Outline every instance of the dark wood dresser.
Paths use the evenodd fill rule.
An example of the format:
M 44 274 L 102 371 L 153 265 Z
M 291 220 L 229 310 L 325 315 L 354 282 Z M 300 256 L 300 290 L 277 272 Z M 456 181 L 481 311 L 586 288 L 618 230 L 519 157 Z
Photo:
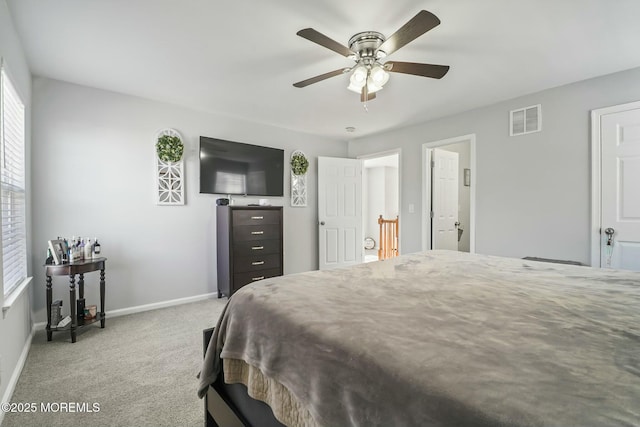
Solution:
M 217 258 L 218 298 L 225 296 L 229 297 L 244 285 L 266 278 L 283 275 L 283 230 L 282 207 L 217 206 Z

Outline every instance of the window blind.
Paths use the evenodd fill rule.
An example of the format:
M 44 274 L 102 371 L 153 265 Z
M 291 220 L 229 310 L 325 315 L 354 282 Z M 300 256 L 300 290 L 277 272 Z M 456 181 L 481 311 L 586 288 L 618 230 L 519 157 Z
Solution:
M 0 205 L 2 238 L 3 274 L 3 286 L 5 296 L 27 278 L 26 251 L 25 167 L 25 107 L 3 67 L 0 71 L 0 87 L 1 107 L 0 134 L 1 138 L 0 155 Z

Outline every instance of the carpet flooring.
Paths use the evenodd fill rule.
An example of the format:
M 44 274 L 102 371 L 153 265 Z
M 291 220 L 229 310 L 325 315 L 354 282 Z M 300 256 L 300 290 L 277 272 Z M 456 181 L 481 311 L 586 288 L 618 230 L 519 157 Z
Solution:
M 113 318 L 107 316 L 105 329 L 100 329 L 99 322 L 84 328 L 78 333 L 77 342 L 72 344 L 68 333 L 54 333 L 52 342 L 46 342 L 46 331 L 38 331 L 34 336 L 27 360 L 11 400 L 12 403 L 27 404 L 36 411 L 5 414 L 1 427 L 50 426 L 203 426 L 203 401 L 197 397 L 197 374 L 201 368 L 202 354 L 202 329 L 215 326 L 227 299 L 210 299 L 202 301 Z

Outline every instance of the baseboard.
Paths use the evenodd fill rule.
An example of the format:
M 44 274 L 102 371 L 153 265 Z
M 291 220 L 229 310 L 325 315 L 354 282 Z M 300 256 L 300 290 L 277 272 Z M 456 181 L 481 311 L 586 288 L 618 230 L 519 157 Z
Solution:
M 194 296 L 148 304 L 126 308 L 109 311 L 106 311 L 107 318 L 111 318 L 121 316 L 147 311 L 179 305 L 210 299 L 217 298 L 217 292 Z M 46 322 L 41 322 L 34 324 L 34 330 L 43 330 L 46 326 Z
M 24 345 L 23 350 L 18 360 L 11 376 L 7 385 L 7 387 L 1 401 L 3 403 L 10 402 L 23 369 L 26 362 L 27 358 L 35 332 L 35 324 L 31 330 L 30 334 L 27 339 Z M 4 416 L 5 412 L 0 410 L 0 424 L 1 426 Z
M 138 306 L 110 311 L 106 312 L 107 317 L 115 317 L 147 311 L 179 305 L 200 301 L 208 299 L 217 298 L 217 292 L 212 293 L 183 298 Z

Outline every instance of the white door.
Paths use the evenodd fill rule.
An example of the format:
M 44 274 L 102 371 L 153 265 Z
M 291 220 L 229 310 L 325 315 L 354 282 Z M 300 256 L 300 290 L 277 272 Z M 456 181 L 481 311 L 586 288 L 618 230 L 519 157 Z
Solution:
M 601 210 L 602 214 L 601 231 L 601 267 L 640 271 L 640 107 L 625 111 L 602 115 L 600 124 L 601 132 Z M 611 241 L 606 231 L 610 231 Z
M 432 210 L 433 214 L 432 221 L 432 249 L 439 249 L 458 250 L 458 234 L 457 230 L 458 222 L 458 153 L 446 151 L 442 149 L 434 148 L 432 159 Z
M 363 259 L 362 204 L 362 160 L 340 158 L 318 157 L 318 210 L 319 232 L 319 266 L 321 270 L 361 263 Z

